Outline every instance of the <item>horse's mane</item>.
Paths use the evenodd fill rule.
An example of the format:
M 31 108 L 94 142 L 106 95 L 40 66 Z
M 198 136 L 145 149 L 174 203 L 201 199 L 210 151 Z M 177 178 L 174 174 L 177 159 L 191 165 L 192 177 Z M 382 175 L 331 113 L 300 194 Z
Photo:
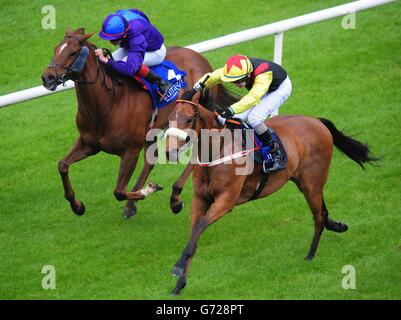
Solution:
M 216 100 L 215 103 L 218 109 L 222 110 L 227 108 L 229 106 L 237 102 L 241 99 L 241 96 L 228 89 L 221 84 L 220 84 L 218 88 L 218 95 Z
M 125 83 L 129 83 L 130 85 L 135 84 L 138 86 L 138 84 L 133 77 L 129 77 L 121 74 L 116 71 L 109 65 L 100 61 L 99 62 L 101 66 L 104 70 L 107 75 L 114 81 L 115 81 L 117 85 L 121 85 Z
M 133 77 L 129 77 L 121 74 L 114 70 L 113 70 L 111 66 L 107 64 L 102 62 L 98 59 L 97 58 L 100 67 L 107 76 L 109 76 L 116 85 L 122 85 L 128 83 L 129 85 L 133 85 L 134 84 L 138 87 L 140 87 Z M 110 58 L 113 59 L 110 50 L 106 48 L 101 48 L 105 51 L 106 51 Z M 96 45 L 87 41 L 87 42 L 92 48 L 94 50 L 98 48 Z
M 209 111 L 223 110 L 232 104 L 240 100 L 242 98 L 233 92 L 227 89 L 223 85 L 219 84 L 217 90 L 217 97 L 213 96 L 209 90 L 204 90 L 201 94 L 198 102 Z M 192 100 L 195 93 L 193 90 L 187 90 L 182 94 L 181 99 L 186 100 Z

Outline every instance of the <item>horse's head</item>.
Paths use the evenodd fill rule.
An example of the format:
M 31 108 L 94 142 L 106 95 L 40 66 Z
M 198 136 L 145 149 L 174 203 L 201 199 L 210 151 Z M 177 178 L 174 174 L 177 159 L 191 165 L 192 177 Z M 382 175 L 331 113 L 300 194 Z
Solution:
M 89 54 L 89 49 L 87 45 L 87 41 L 94 33 L 85 34 L 83 28 L 80 28 L 74 31 L 67 30 L 63 39 L 54 49 L 54 56 L 50 63 L 43 73 L 42 78 L 43 86 L 48 89 L 54 91 L 58 85 L 76 76 L 83 71 L 86 62 Z
M 166 156 L 169 161 L 177 161 L 178 157 L 179 151 L 183 149 L 188 145 L 190 141 L 194 141 L 199 136 L 201 128 L 200 113 L 199 109 L 200 107 L 198 103 L 186 100 L 177 100 L 175 108 L 169 117 L 169 127 L 165 133 L 166 141 Z

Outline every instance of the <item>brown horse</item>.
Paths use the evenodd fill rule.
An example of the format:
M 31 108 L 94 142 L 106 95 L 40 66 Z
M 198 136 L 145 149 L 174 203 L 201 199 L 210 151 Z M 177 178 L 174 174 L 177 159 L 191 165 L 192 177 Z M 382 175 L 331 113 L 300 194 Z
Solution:
M 87 41 L 94 33 L 85 34 L 83 28 L 73 31 L 67 30 L 64 39 L 54 48 L 54 57 L 51 63 L 42 74 L 43 86 L 54 91 L 59 84 L 71 79 L 75 81 L 75 87 L 78 103 L 78 109 L 76 121 L 79 132 L 79 136 L 72 149 L 66 157 L 60 161 L 58 166 L 65 192 L 65 197 L 69 202 L 74 213 L 81 215 L 85 212 L 85 207 L 82 201 L 77 200 L 70 182 L 68 174 L 70 165 L 87 157 L 96 154 L 101 151 L 120 156 L 121 160 L 117 183 L 114 193 L 118 201 L 129 200 L 124 210 L 124 217 L 132 217 L 136 212 L 135 200 L 145 199 L 147 193 L 157 191 L 159 186 L 153 184 L 148 187 L 147 192 L 143 192 L 142 188 L 153 166 L 145 159 L 144 167 L 136 184 L 131 192 L 127 191 L 127 186 L 134 170 L 141 150 L 149 145 L 144 143 L 152 116 L 152 104 L 149 94 L 138 86 L 128 82 L 119 85 L 114 78 L 110 76 L 94 54 L 95 47 Z M 205 73 L 212 71 L 212 68 L 206 59 L 196 52 L 186 48 L 169 48 L 166 59 L 176 64 L 177 67 L 187 73 L 186 82 L 190 86 Z M 171 207 L 174 212 L 181 210 L 182 204 L 179 195 L 187 178 L 191 172 L 193 166 L 189 165 L 174 185 L 171 197 Z M 171 104 L 160 110 L 152 128 L 166 128 L 168 117 L 175 105 Z M 219 89 L 209 92 L 210 99 L 215 99 Z
M 327 119 L 318 119 L 304 116 L 277 116 L 270 119 L 267 123 L 279 135 L 287 153 L 288 161 L 286 169 L 271 174 L 268 181 L 259 194 L 254 194 L 261 179 L 261 166 L 256 164 L 253 169 L 248 175 L 237 175 L 235 170 L 244 165 L 236 162 L 219 164 L 214 166 L 206 166 L 194 165 L 193 176 L 194 195 L 192 201 L 191 213 L 192 217 L 192 229 L 189 241 L 173 270 L 173 275 L 179 277 L 173 293 L 178 295 L 186 283 L 186 279 L 190 262 L 194 256 L 198 240 L 207 227 L 231 211 L 236 206 L 254 199 L 259 199 L 274 193 L 290 180 L 294 181 L 304 196 L 312 212 L 314 221 L 314 236 L 306 260 L 313 260 L 322 232 L 324 228 L 336 232 L 345 232 L 348 228 L 345 224 L 331 220 L 323 198 L 323 189 L 328 177 L 329 168 L 332 157 L 333 144 L 353 160 L 363 167 L 363 163 L 374 161 L 367 146 L 343 134 Z M 176 110 L 171 115 L 171 120 L 175 120 L 177 124 L 175 131 L 180 133 L 178 141 L 171 136 L 167 135 L 166 148 L 167 155 L 176 154 L 187 140 L 185 135 L 191 127 L 195 128 L 198 138 L 202 129 L 222 130 L 216 119 L 216 115 L 195 102 L 181 100 L 177 100 Z M 220 142 L 221 152 L 224 145 Z M 202 149 L 198 151 L 201 157 Z

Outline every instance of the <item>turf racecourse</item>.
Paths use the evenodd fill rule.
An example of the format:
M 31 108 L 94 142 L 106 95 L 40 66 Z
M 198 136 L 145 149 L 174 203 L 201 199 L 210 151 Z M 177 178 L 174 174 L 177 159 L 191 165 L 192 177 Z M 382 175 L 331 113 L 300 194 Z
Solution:
M 313 233 L 312 216 L 302 196 L 291 183 L 271 197 L 241 206 L 208 229 L 202 237 L 181 299 L 401 299 L 401 163 L 400 159 L 401 57 L 401 3 L 396 3 L 356 14 L 356 29 L 344 30 L 339 18 L 287 32 L 284 36 L 283 64 L 290 74 L 294 87 L 292 95 L 279 111 L 283 114 L 303 114 L 328 118 L 341 129 L 362 141 L 368 141 L 373 153 L 383 157 L 379 167 L 370 167 L 364 172 L 353 162 L 336 150 L 325 192 L 326 203 L 333 218 L 348 223 L 349 231 L 341 235 L 324 231 L 314 262 L 310 263 L 304 261 Z M 123 203 L 116 202 L 112 193 L 116 182 L 119 159 L 103 153 L 72 166 L 70 176 L 78 198 L 84 201 L 88 211 L 81 217 L 74 216 L 64 198 L 56 164 L 67 152 L 77 136 L 75 125 L 76 102 L 74 91 L 62 93 L 0 109 L 0 299 L 173 299 L 169 294 L 176 281 L 169 275 L 186 242 L 189 230 L 189 207 L 192 191 L 190 182 L 183 193 L 186 206 L 180 215 L 170 214 L 168 202 L 170 186 L 184 167 L 172 165 L 157 166 L 150 178 L 167 189 L 138 204 L 138 214 L 129 221 L 121 218 Z M 41 29 L 42 8 L 48 1 L 0 0 L 0 18 L 3 28 L 0 40 L 0 95 L 38 85 L 41 73 L 51 58 L 53 48 L 61 39 L 67 27 L 85 27 L 87 31 L 98 31 L 104 16 L 115 9 L 133 6 L 132 1 L 107 2 L 103 1 L 51 1 L 57 11 L 57 27 L 54 31 Z M 338 0 L 320 1 L 250 1 L 206 0 L 195 6 L 189 1 L 143 1 L 133 3 L 136 7 L 145 11 L 165 35 L 167 45 L 187 45 L 215 37 L 344 3 Z M 252 56 L 273 59 L 273 37 L 268 37 L 204 54 L 215 67 L 219 67 L 228 55 L 239 52 Z M 341 285 L 344 265 L 353 265 L 356 271 L 356 290 L 344 290 Z M 56 268 L 56 290 L 44 290 L 41 284 L 45 264 Z M 99 46 L 108 45 L 95 36 L 92 41 Z M 138 176 L 141 162 L 133 176 Z

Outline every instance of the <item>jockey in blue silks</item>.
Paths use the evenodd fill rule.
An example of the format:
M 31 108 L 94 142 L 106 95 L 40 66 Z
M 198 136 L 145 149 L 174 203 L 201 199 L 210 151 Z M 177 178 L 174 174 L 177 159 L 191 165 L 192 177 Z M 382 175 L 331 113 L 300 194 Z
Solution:
M 106 63 L 114 70 L 126 76 L 131 77 L 137 74 L 150 82 L 155 83 L 159 86 L 161 96 L 165 95 L 171 86 L 169 82 L 161 78 L 152 71 L 149 67 L 162 63 L 166 55 L 166 48 L 164 45 L 164 39 L 162 35 L 150 22 L 149 18 L 141 11 L 134 9 L 119 10 L 115 13 L 107 16 L 104 21 L 100 32 L 99 37 L 105 40 L 109 40 L 111 44 L 121 46 L 113 54 L 114 61 L 105 57 L 102 49 L 97 49 L 95 53 L 102 62 Z

